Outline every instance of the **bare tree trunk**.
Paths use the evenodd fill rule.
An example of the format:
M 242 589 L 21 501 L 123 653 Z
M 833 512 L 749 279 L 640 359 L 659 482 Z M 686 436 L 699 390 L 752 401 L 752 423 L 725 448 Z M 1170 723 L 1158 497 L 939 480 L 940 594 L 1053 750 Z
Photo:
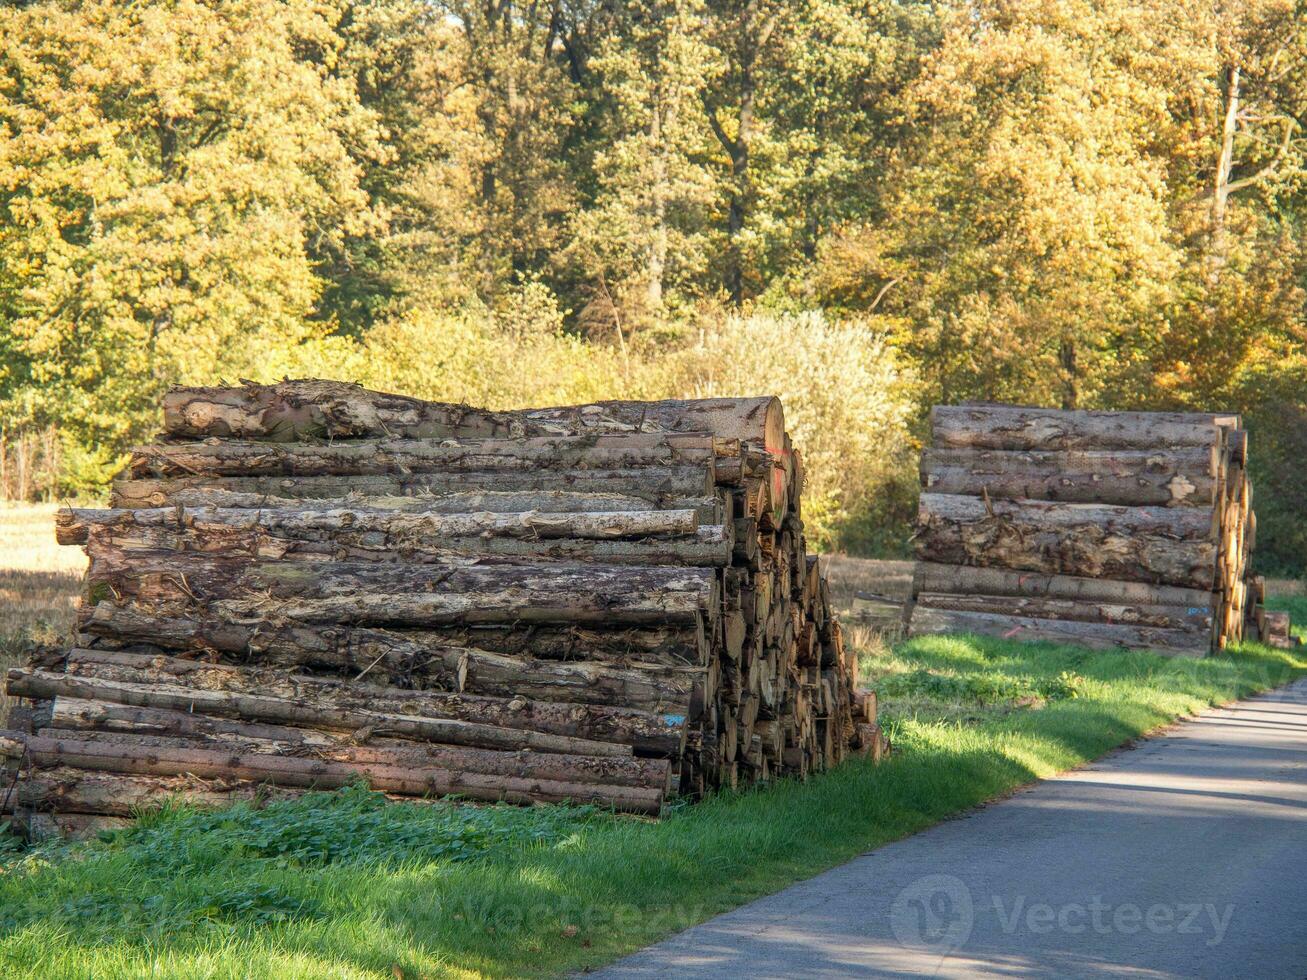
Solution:
M 1214 252 L 1219 255 L 1223 250 L 1223 236 L 1228 203 L 1230 179 L 1234 164 L 1234 141 L 1238 127 L 1241 92 L 1241 68 L 1237 65 L 1230 65 L 1226 71 L 1226 103 L 1222 131 L 1222 139 L 1214 181 L 1212 216 L 1214 231 Z

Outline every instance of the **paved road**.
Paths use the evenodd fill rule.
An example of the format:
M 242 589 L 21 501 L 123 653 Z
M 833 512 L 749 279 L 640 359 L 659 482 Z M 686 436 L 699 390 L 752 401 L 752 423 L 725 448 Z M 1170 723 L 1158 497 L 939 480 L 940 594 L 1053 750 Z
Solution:
M 1275 693 L 1203 715 L 1165 735 L 874 852 L 801 884 L 726 914 L 598 972 L 600 977 L 884 977 L 1067 976 L 1307 978 L 1307 680 Z

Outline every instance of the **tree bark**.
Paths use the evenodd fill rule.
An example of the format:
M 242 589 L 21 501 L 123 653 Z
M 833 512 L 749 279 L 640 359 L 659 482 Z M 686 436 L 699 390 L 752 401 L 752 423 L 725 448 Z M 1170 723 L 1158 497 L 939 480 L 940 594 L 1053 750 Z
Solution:
M 1048 573 L 1171 584 L 1210 591 L 1215 584 L 1216 556 L 1211 514 L 1191 508 L 1141 508 L 1031 501 L 987 501 L 975 497 L 925 493 L 921 495 L 916 551 L 919 560 L 950 564 L 969 564 Z
M 190 653 L 225 652 L 238 661 L 260 667 L 306 667 L 365 674 L 372 683 L 473 694 L 637 708 L 648 711 L 684 713 L 693 685 L 703 678 L 704 667 L 649 664 L 622 666 L 584 661 L 539 660 L 444 643 L 431 633 L 400 633 L 371 629 L 314 628 L 297 624 L 227 624 L 188 618 L 156 617 L 130 610 L 125 617 L 106 616 L 99 626 L 126 619 L 127 631 L 111 634 L 117 638 L 153 644 Z
M 1206 507 L 1215 505 L 1218 493 L 1216 452 L 1214 447 L 1163 451 L 1047 451 L 1029 452 L 948 448 L 923 450 L 920 466 L 922 489 L 935 493 L 1086 503 Z
M 667 754 L 679 746 L 683 716 L 615 706 L 532 700 L 516 696 L 501 697 L 409 689 L 297 674 L 284 669 L 231 666 L 164 656 L 143 655 L 129 652 L 73 649 L 66 658 L 67 673 L 137 683 L 149 679 L 216 690 L 277 696 L 300 703 L 457 721 L 552 736 L 564 736 L 597 744 L 616 743 L 637 746 L 650 754 Z M 627 754 L 579 749 L 568 754 Z M 486 746 L 492 748 L 534 748 L 530 745 Z
M 361 508 L 411 514 L 520 513 L 534 511 L 546 513 L 576 513 L 646 511 L 655 506 L 665 509 L 693 511 L 700 524 L 721 524 L 724 516 L 722 495 L 683 498 L 665 497 L 655 505 L 648 499 L 621 493 L 590 493 L 582 491 L 457 491 L 401 496 L 367 496 L 350 492 L 337 497 L 296 498 L 294 489 L 269 493 L 244 492 L 198 485 L 190 488 L 159 490 L 168 481 L 121 481 L 115 485 L 115 496 L 128 501 L 120 506 L 131 509 L 153 509 L 165 506 L 231 508 L 235 509 L 286 508 L 327 510 Z
M 281 651 L 303 651 L 304 662 L 327 668 L 364 668 L 375 661 L 374 642 L 381 637 L 379 650 L 392 643 L 419 651 L 430 645 L 457 647 L 515 657 L 557 661 L 594 661 L 602 664 L 677 667 L 707 665 L 707 640 L 698 626 L 644 629 L 600 628 L 560 625 L 452 627 L 404 631 L 384 631 L 333 625 L 306 624 L 273 617 L 234 621 L 176 611 L 170 615 L 135 605 L 105 601 L 85 609 L 79 619 L 79 629 L 95 636 L 130 642 L 144 642 L 175 650 L 212 650 L 254 658 L 279 655 Z M 406 677 L 418 672 L 424 658 L 416 653 L 411 659 L 389 656 L 368 673 L 372 677 L 379 669 Z
M 681 466 L 593 470 L 531 470 L 417 473 L 412 475 L 215 477 L 196 476 L 158 480 L 118 480 L 112 485 L 111 506 L 138 509 L 177 505 L 186 491 L 201 490 L 254 494 L 270 499 L 285 498 L 302 500 L 350 498 L 366 506 L 365 498 L 430 496 L 481 491 L 536 493 L 554 491 L 636 496 L 656 505 L 654 509 L 674 508 L 687 498 L 701 499 L 714 496 L 715 480 L 712 467 Z
M 644 467 L 713 466 L 717 461 L 740 457 L 739 440 L 719 439 L 709 435 L 673 433 L 635 433 L 623 435 L 597 435 L 542 437 L 517 440 L 491 439 L 456 440 L 372 439 L 323 444 L 217 441 L 202 443 L 163 443 L 134 447 L 128 472 L 135 478 L 201 476 L 297 476 L 364 475 L 552 469 L 565 470 L 637 469 Z
M 1180 606 L 1141 604 L 1123 604 L 1043 597 L 998 596 L 970 594 L 922 593 L 916 597 L 915 607 L 1008 615 L 1022 617 L 1142 626 L 1200 632 L 1205 639 L 1210 637 L 1214 613 L 1219 607 L 1220 596 L 1212 595 L 1203 606 Z
M 1238 427 L 1238 416 L 1191 413 L 1067 411 L 1000 405 L 935 406 L 931 411 L 934 447 L 1029 451 L 1078 450 L 1138 450 L 1156 452 L 1160 446 L 1168 450 L 1183 448 L 1206 448 L 1219 443 L 1220 427 Z
M 88 580 L 88 599 L 94 603 L 111 596 L 149 603 L 187 604 L 237 618 L 279 615 L 306 621 L 380 625 L 392 624 L 421 626 L 437 623 L 495 623 L 525 621 L 663 624 L 694 622 L 715 606 L 716 582 L 712 569 L 575 564 L 535 565 L 451 565 L 345 562 L 295 562 L 228 560 L 166 551 L 131 551 L 94 542 Z
M 67 765 L 90 770 L 161 776 L 192 775 L 204 778 L 232 777 L 308 789 L 340 788 L 363 778 L 373 789 L 416 796 L 458 795 L 477 800 L 520 803 L 547 802 L 592 802 L 629 812 L 658 814 L 665 795 L 661 789 L 607 786 L 474 774 L 433 767 L 415 768 L 373 764 L 354 764 L 188 748 L 138 747 L 129 742 L 115 743 L 27 735 L 7 731 L 0 734 L 0 753 L 12 758 L 25 757 L 36 765 Z
M 376 544 L 379 536 L 371 533 L 339 532 L 314 540 L 291 539 L 214 525 L 174 532 L 158 528 L 145 528 L 126 534 L 100 534 L 95 549 L 158 550 L 203 554 L 215 558 L 297 561 L 383 562 L 440 565 L 537 564 L 544 568 L 553 563 L 647 566 L 690 566 L 700 568 L 722 568 L 730 565 L 733 551 L 729 525 L 704 526 L 681 539 L 653 537 L 633 540 L 598 540 L 591 538 L 565 538 L 461 537 L 431 540 L 418 538 L 407 544 Z
M 1209 635 L 1183 630 L 1162 629 L 1132 625 L 1038 619 L 1020 616 L 946 610 L 925 607 L 913 609 L 909 635 L 969 633 L 1025 642 L 1046 642 L 1102 649 L 1124 649 L 1146 651 L 1171 656 L 1205 656 L 1211 647 Z
M 272 786 L 253 781 L 221 777 L 211 780 L 203 780 L 187 775 L 166 777 L 126 775 L 60 767 L 24 773 L 17 782 L 12 807 L 62 814 L 95 814 L 133 818 L 138 812 L 172 801 L 202 809 L 221 808 L 244 802 L 260 804 L 300 796 L 301 790 Z
M 108 529 L 120 534 L 140 528 L 159 528 L 175 531 L 251 531 L 298 540 L 331 541 L 341 535 L 351 535 L 358 545 L 398 551 L 442 539 L 462 537 L 536 539 L 578 538 L 597 541 L 636 538 L 678 538 L 696 534 L 700 524 L 693 510 L 654 510 L 577 513 L 509 513 L 415 514 L 363 507 L 337 509 L 287 508 L 258 509 L 169 507 L 142 509 L 98 509 L 64 508 L 56 514 L 56 539 L 62 544 L 85 544 L 90 526 Z
M 1090 603 L 1099 602 L 1113 604 L 1179 606 L 1201 608 L 1212 604 L 1212 593 L 1201 590 L 1136 582 L 1044 574 L 1004 569 L 919 562 L 915 568 L 913 594 L 938 593 L 1065 599 Z
M 759 442 L 767 449 L 782 448 L 785 428 L 780 401 L 774 397 L 602 402 L 579 406 L 494 412 L 370 391 L 360 386 L 341 382 L 307 380 L 227 388 L 175 388 L 164 399 L 164 431 L 172 438 L 246 438 L 288 442 L 309 439 L 376 438 L 521 438 L 629 432 L 708 432 L 722 438 Z
M 372 688 L 292 675 L 269 680 L 270 671 L 223 675 L 221 671 L 235 668 L 209 668 L 204 681 L 221 687 L 205 688 L 193 686 L 194 677 L 157 666 L 166 659 L 118 653 L 156 666 L 138 667 L 84 661 L 71 663 L 68 674 L 10 669 L 7 689 L 11 695 L 39 698 L 65 696 L 147 707 L 199 712 L 251 721 L 342 730 L 363 730 L 383 735 L 480 748 L 553 752 L 568 755 L 630 755 L 635 745 L 647 756 L 672 756 L 679 749 L 681 719 L 621 709 L 384 688 Z M 103 659 L 109 651 L 73 651 L 73 655 L 93 653 Z
M 38 730 L 37 734 L 109 742 L 127 739 L 140 746 L 195 747 L 353 763 L 442 768 L 478 774 L 668 789 L 671 767 L 668 760 L 613 756 L 576 756 L 554 753 L 500 751 L 442 745 L 383 737 L 333 734 L 308 729 L 262 724 L 247 724 L 188 712 L 126 706 L 112 703 L 56 697 L 49 724 Z

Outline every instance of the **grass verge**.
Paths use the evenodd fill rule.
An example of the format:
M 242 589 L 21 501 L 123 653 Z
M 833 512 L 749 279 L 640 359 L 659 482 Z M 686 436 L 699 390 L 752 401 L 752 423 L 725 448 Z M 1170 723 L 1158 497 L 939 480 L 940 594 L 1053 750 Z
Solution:
M 515 976 L 548 975 L 595 965 L 1047 775 L 1073 767 L 1179 717 L 1288 681 L 1307 672 L 1307 657 L 1253 645 L 1199 661 L 959 637 L 915 639 L 869 662 L 896 755 L 880 768 L 856 761 L 802 785 L 786 784 L 679 809 L 658 822 L 619 818 L 592 810 L 385 806 L 371 794 L 347 791 L 254 811 L 242 807 L 222 814 L 163 812 L 105 840 L 11 855 L 0 878 L 0 974 L 52 977 L 324 977 Z

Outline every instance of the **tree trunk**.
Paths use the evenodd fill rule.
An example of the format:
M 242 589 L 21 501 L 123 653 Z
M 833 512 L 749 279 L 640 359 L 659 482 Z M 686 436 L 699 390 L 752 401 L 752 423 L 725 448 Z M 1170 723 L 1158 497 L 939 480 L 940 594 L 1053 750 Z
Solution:
M 1026 642 L 1046 642 L 1104 649 L 1124 649 L 1145 651 L 1172 656 L 1204 656 L 1210 648 L 1210 636 L 1191 631 L 1094 622 L 1078 622 L 1030 618 L 1021 616 L 958 611 L 918 607 L 912 613 L 910 635 L 970 633 Z
M 634 540 L 598 540 L 591 538 L 565 538 L 463 537 L 378 544 L 379 534 L 347 532 L 321 535 L 319 540 L 298 540 L 213 524 L 175 532 L 159 528 L 146 528 L 123 534 L 96 530 L 95 551 L 108 548 L 199 553 L 216 558 L 297 561 L 382 562 L 437 565 L 504 564 L 596 563 L 601 565 L 723 567 L 730 565 L 734 550 L 731 525 L 704 526 L 680 540 L 654 537 Z
M 579 406 L 493 412 L 370 391 L 357 385 L 328 381 L 287 381 L 272 385 L 245 385 L 239 388 L 175 388 L 164 399 L 165 433 L 172 438 L 247 438 L 286 442 L 309 439 L 376 438 L 518 438 L 630 432 L 709 432 L 720 438 L 757 442 L 769 450 L 782 448 L 785 428 L 780 402 L 775 397 L 603 402 Z
M 201 809 L 223 808 L 242 802 L 261 804 L 296 797 L 303 791 L 226 777 L 205 781 L 188 775 L 166 777 L 125 775 L 60 767 L 25 774 L 17 782 L 11 807 L 62 814 L 93 814 L 134 818 L 139 812 L 173 801 Z
M 618 470 L 651 467 L 712 466 L 717 460 L 740 456 L 739 440 L 717 439 L 710 435 L 671 433 L 636 433 L 619 435 L 550 436 L 516 440 L 494 439 L 445 440 L 371 439 L 325 444 L 223 441 L 204 443 L 166 443 L 134 447 L 128 472 L 134 477 L 235 476 L 311 476 L 399 474 L 551 469 L 566 470 Z
M 1042 574 L 1004 569 L 940 564 L 921 562 L 916 565 L 913 587 L 914 593 L 939 593 L 1065 599 L 1082 602 L 1130 605 L 1154 605 L 1202 608 L 1212 605 L 1213 594 L 1201 590 L 1136 582 Z
M 1209 639 L 1215 610 L 1219 608 L 1219 596 L 1211 596 L 1203 606 L 1122 604 L 1042 597 L 995 596 L 970 594 L 923 593 L 915 598 L 916 609 L 924 608 L 998 614 L 1041 619 L 1064 620 L 1142 626 L 1200 632 L 1205 642 Z
M 1216 502 L 1218 469 L 1215 448 L 1162 451 L 1050 451 L 1028 452 L 947 448 L 923 450 L 920 466 L 921 486 L 929 492 L 1002 498 L 1127 505 L 1193 506 L 1212 507 Z
M 1064 412 L 1059 410 L 996 405 L 965 405 L 957 406 L 936 406 L 930 411 L 935 449 L 954 448 L 1035 451 L 1068 450 L 1139 450 L 1153 452 L 1164 446 L 1168 451 L 1185 447 L 1207 448 L 1219 443 L 1219 426 L 1237 427 L 1238 416 L 1190 413 L 1101 412 L 1097 411 Z
M 608 786 L 474 774 L 433 767 L 416 768 L 374 764 L 354 764 L 188 748 L 140 747 L 128 741 L 109 743 L 79 739 L 49 738 L 6 732 L 0 734 L 0 752 L 11 758 L 25 757 L 36 765 L 67 765 L 91 770 L 161 776 L 191 775 L 206 778 L 236 778 L 270 782 L 275 785 L 320 789 L 340 788 L 363 778 L 375 789 L 415 796 L 442 796 L 454 794 L 476 800 L 521 803 L 574 801 L 609 805 L 622 811 L 655 814 L 661 809 L 665 791 L 653 788 Z
M 614 756 L 578 756 L 538 752 L 511 752 L 441 745 L 399 739 L 325 733 L 317 730 L 261 724 L 248 724 L 187 712 L 126 706 L 113 703 L 55 698 L 49 725 L 41 727 L 37 734 L 109 742 L 127 739 L 140 746 L 198 747 L 352 763 L 441 768 L 480 774 L 667 789 L 671 767 L 667 760 Z
M 620 666 L 703 666 L 708 660 L 707 640 L 698 626 L 642 629 L 548 625 L 453 627 L 403 631 L 384 631 L 333 625 L 306 624 L 269 617 L 243 621 L 223 620 L 202 615 L 162 614 L 137 605 L 105 601 L 84 610 L 78 628 L 93 635 L 128 642 L 143 642 L 178 650 L 212 650 L 254 658 L 281 655 L 282 651 L 303 651 L 304 662 L 328 668 L 362 669 L 377 660 L 369 651 L 385 649 L 387 644 L 406 645 L 418 651 L 432 645 L 465 648 L 516 657 L 558 661 L 593 661 Z M 409 659 L 388 656 L 367 675 L 382 671 L 406 677 L 416 673 L 424 660 L 418 654 Z
M 182 502 L 182 492 L 196 490 L 215 490 L 257 495 L 273 500 L 353 499 L 353 505 L 371 506 L 366 498 L 432 496 L 473 491 L 513 492 L 519 494 L 561 491 L 638 497 L 655 505 L 655 509 L 680 508 L 684 499 L 713 497 L 716 485 L 712 467 L 680 466 L 609 470 L 529 470 L 433 473 L 403 475 L 252 477 L 190 477 L 161 480 L 118 480 L 112 485 L 111 507 L 142 509 L 175 505 Z
M 218 650 L 254 667 L 305 667 L 365 674 L 372 683 L 506 697 L 519 697 L 684 713 L 693 684 L 703 678 L 703 667 L 648 664 L 620 666 L 603 663 L 533 659 L 444 643 L 432 633 L 395 633 L 382 630 L 327 628 L 319 630 L 297 624 L 256 623 L 229 624 L 128 613 L 124 616 L 107 615 L 100 626 L 125 621 L 126 631 L 114 631 L 113 636 L 193 653 Z
M 248 509 L 284 507 L 325 510 L 359 508 L 421 514 L 455 514 L 489 512 L 505 514 L 538 511 L 546 513 L 582 513 L 649 510 L 652 505 L 648 499 L 626 494 L 607 494 L 569 491 L 515 491 L 450 492 L 403 496 L 364 496 L 351 493 L 336 497 L 296 498 L 293 489 L 285 494 L 244 492 L 201 486 L 158 493 L 155 503 L 141 497 L 152 496 L 150 488 L 164 485 L 164 481 L 122 481 L 113 489 L 120 497 L 119 488 L 139 487 L 147 492 L 142 496 L 129 488 L 130 501 L 122 505 L 130 509 L 153 509 L 166 505 L 193 508 L 206 507 Z M 720 524 L 724 517 L 721 496 L 709 496 L 667 500 L 659 505 L 665 509 L 692 510 L 700 524 Z
M 443 719 L 548 735 L 565 736 L 584 741 L 636 745 L 652 754 L 665 754 L 679 745 L 682 718 L 677 715 L 616 706 L 529 700 L 519 696 L 501 697 L 387 687 L 358 680 L 349 681 L 309 676 L 275 668 L 250 668 L 126 652 L 76 649 L 67 654 L 67 673 L 136 683 L 151 679 L 217 690 L 275 696 L 310 705 L 316 704 L 384 713 Z M 570 754 L 627 754 L 608 751 L 592 752 L 578 750 Z M 518 745 L 491 746 L 485 747 L 532 748 Z
M 399 551 L 426 543 L 435 545 L 442 539 L 463 537 L 537 539 L 575 538 L 597 540 L 685 537 L 696 533 L 700 524 L 692 510 L 660 510 L 572 513 L 511 513 L 415 514 L 360 507 L 328 510 L 299 508 L 248 509 L 171 507 L 143 509 L 100 509 L 62 508 L 56 515 L 56 539 L 62 544 L 86 544 L 91 525 L 121 534 L 145 527 L 199 533 L 208 530 L 256 531 L 262 534 L 306 541 L 334 541 L 342 535 L 352 536 L 357 545 Z
M 10 694 L 41 698 L 62 696 L 184 711 L 194 710 L 225 717 L 279 724 L 349 730 L 367 729 L 378 734 L 480 748 L 550 752 L 572 755 L 630 755 L 634 745 L 645 755 L 671 756 L 679 749 L 682 718 L 620 708 L 374 687 L 267 670 L 256 671 L 110 651 L 72 651 L 67 674 L 11 669 L 8 686 Z M 198 678 L 211 687 L 195 687 Z
M 496 623 L 522 621 L 624 623 L 692 623 L 715 606 L 716 580 L 711 569 L 577 564 L 539 565 L 444 565 L 354 562 L 295 562 L 227 560 L 167 551 L 129 551 L 92 542 L 87 595 L 92 603 L 111 596 L 151 603 L 169 603 L 212 608 L 220 614 L 243 618 L 279 615 L 307 621 L 381 625 L 389 624 L 421 626 L 434 623 Z
M 1086 504 L 1067 504 L 1033 501 L 988 501 L 974 497 L 925 493 L 921 495 L 916 549 L 919 560 L 950 564 L 969 564 L 1048 573 L 1171 584 L 1211 591 L 1215 583 L 1216 555 L 1211 514 L 1191 508 L 1136 508 Z

